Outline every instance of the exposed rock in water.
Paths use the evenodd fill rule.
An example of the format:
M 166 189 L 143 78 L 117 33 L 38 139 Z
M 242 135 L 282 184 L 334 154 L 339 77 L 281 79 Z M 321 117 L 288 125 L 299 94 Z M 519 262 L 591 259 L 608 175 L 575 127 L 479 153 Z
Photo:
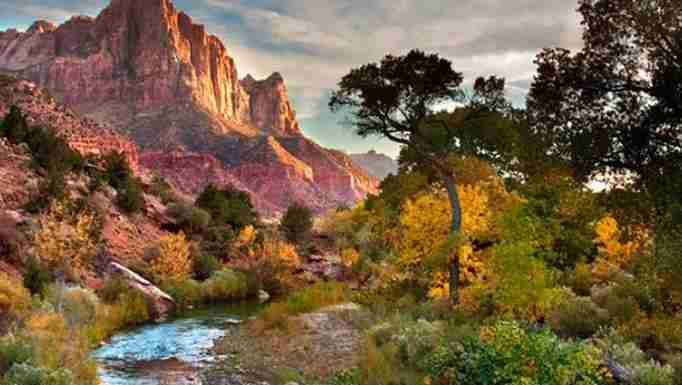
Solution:
M 161 319 L 167 314 L 175 308 L 175 300 L 169 295 L 136 273 L 116 262 L 110 262 L 111 273 L 121 276 L 130 287 L 142 293 L 146 298 L 150 308 L 150 313 L 154 319 Z

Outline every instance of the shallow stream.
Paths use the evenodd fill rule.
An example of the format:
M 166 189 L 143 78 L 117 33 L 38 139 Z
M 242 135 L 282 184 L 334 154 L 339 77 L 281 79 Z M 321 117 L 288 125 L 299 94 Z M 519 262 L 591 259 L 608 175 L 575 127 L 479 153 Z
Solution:
M 170 385 L 201 384 L 198 374 L 200 370 L 215 359 L 212 350 L 215 342 L 225 335 L 225 328 L 239 327 L 239 321 L 244 320 L 256 312 L 259 305 L 251 304 L 242 304 L 216 307 L 194 311 L 179 318 L 162 323 L 145 325 L 135 329 L 116 335 L 105 345 L 93 352 L 93 357 L 97 360 L 103 385 Z

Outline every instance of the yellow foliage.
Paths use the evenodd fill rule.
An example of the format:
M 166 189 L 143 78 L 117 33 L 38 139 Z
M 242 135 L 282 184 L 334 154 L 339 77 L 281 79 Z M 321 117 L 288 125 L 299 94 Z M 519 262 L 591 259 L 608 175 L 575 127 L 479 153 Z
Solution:
M 253 225 L 248 225 L 242 229 L 237 237 L 235 241 L 235 246 L 239 248 L 243 247 L 247 247 L 253 244 L 256 238 L 258 233 L 256 229 L 255 229 Z
M 191 271 L 191 266 L 190 243 L 183 232 L 164 236 L 160 240 L 158 248 L 158 253 L 151 262 L 150 266 L 153 273 L 164 278 L 181 280 L 187 278 Z
M 401 265 L 413 268 L 423 264 L 425 260 L 433 256 L 446 245 L 449 239 L 451 223 L 451 212 L 448 199 L 443 192 L 429 192 L 418 196 L 405 202 L 400 218 L 399 252 Z M 489 238 L 496 232 L 495 225 L 500 214 L 517 199 L 511 194 L 507 193 L 499 181 L 493 181 L 457 187 L 462 209 L 462 234 L 471 239 Z M 458 254 L 460 261 L 460 281 L 464 284 L 470 284 L 485 271 L 482 255 L 475 254 L 470 242 L 459 245 Z M 442 275 L 434 277 L 432 295 L 437 297 L 447 289 L 447 282 L 443 282 Z
M 58 313 L 49 312 L 33 313 L 27 320 L 23 333 L 31 342 L 35 349 L 38 362 L 41 366 L 51 369 L 67 368 L 71 370 L 79 384 L 97 384 L 96 363 L 88 357 L 88 344 L 86 338 L 76 329 L 70 329 L 64 317 Z
M 61 269 L 73 278 L 77 278 L 88 265 L 96 253 L 98 244 L 93 234 L 96 225 L 94 216 L 83 212 L 72 215 L 68 212 L 65 202 L 54 202 L 47 213 L 41 217 L 39 221 L 40 227 L 33 237 L 34 253 L 51 268 Z
M 359 261 L 360 257 L 360 255 L 356 249 L 352 248 L 346 248 L 341 252 L 340 256 L 341 262 L 344 266 L 348 267 L 352 267 L 354 265 Z
M 596 276 L 603 278 L 607 276 L 612 267 L 617 267 L 621 268 L 626 266 L 631 262 L 634 255 L 643 245 L 647 237 L 645 232 L 641 230 L 635 232 L 634 239 L 625 242 L 621 242 L 622 234 L 619 224 L 616 219 L 611 216 L 606 216 L 596 223 L 595 228 L 596 237 L 595 242 L 599 245 L 598 248 L 600 256 L 595 263 L 593 270 Z
M 19 316 L 29 308 L 31 298 L 30 294 L 26 288 L 19 282 L 11 278 L 4 273 L 0 273 L 0 314 L 7 314 L 13 317 Z

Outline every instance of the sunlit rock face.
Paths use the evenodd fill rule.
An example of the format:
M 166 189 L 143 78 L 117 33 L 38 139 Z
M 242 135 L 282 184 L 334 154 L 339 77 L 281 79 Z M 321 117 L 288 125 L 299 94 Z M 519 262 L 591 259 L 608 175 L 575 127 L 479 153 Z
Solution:
M 317 209 L 352 203 L 376 190 L 376 182 L 344 155 L 320 147 L 304 136 L 289 98 L 284 78 L 277 72 L 260 81 L 248 76 L 240 80 L 235 62 L 222 42 L 185 14 L 176 10 L 169 0 L 114 0 L 95 18 L 77 16 L 58 26 L 40 20 L 25 32 L 11 30 L 0 32 L 0 70 L 33 81 L 79 113 L 128 135 L 145 151 L 158 152 L 183 151 L 210 155 L 222 162 L 227 173 L 236 177 L 241 186 L 263 196 L 262 207 L 271 206 L 280 211 L 293 201 L 308 202 Z M 185 173 L 201 175 L 205 161 L 188 156 L 183 164 Z M 167 162 L 151 161 L 164 176 L 180 170 Z M 223 173 L 213 166 L 213 180 L 230 180 L 216 175 Z M 189 184 L 194 191 L 200 183 L 194 178 Z

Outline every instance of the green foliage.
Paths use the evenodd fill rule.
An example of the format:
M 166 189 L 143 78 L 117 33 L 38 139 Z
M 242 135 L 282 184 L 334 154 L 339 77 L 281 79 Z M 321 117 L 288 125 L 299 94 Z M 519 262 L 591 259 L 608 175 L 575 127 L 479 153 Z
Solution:
M 312 210 L 305 206 L 296 203 L 289 206 L 281 220 L 280 225 L 280 229 L 288 241 L 293 242 L 299 242 L 307 237 L 313 226 L 313 214 Z
M 0 378 L 11 368 L 16 364 L 22 364 L 30 362 L 33 358 L 33 350 L 31 345 L 13 336 L 5 336 L 0 339 Z
M 144 208 L 145 203 L 144 198 L 144 194 L 141 182 L 135 177 L 124 153 L 120 153 L 112 152 L 103 158 L 104 172 L 100 177 L 117 191 L 116 203 L 118 207 L 127 213 L 134 213 L 139 211 Z
M 1 383 L 3 385 L 71 385 L 76 383 L 72 374 L 68 369 L 59 369 L 53 370 L 34 366 L 26 364 L 17 364 L 12 367 L 5 375 Z
M 210 278 L 213 273 L 217 271 L 221 268 L 222 264 L 215 256 L 209 255 L 199 254 L 193 258 L 193 274 L 196 279 L 203 280 Z
M 200 234 L 206 232 L 211 222 L 211 215 L 206 211 L 200 208 L 191 206 L 181 203 L 170 204 L 167 210 L 167 214 L 172 217 L 175 221 L 177 228 L 189 235 Z
M 572 337 L 587 338 L 594 335 L 600 328 L 609 325 L 609 313 L 597 305 L 588 297 L 575 297 L 566 299 L 550 313 L 548 319 L 549 323 L 556 332 L 565 337 Z
M 257 211 L 254 208 L 250 196 L 246 193 L 231 187 L 220 189 L 212 185 L 208 185 L 196 200 L 195 205 L 207 211 L 211 216 L 214 225 L 221 226 L 228 225 L 235 229 L 240 229 L 248 225 L 254 225 L 258 224 L 259 219 Z
M 350 292 L 347 286 L 334 282 L 322 282 L 304 288 L 291 294 L 283 301 L 269 304 L 261 314 L 260 318 L 263 324 L 262 328 L 281 327 L 285 327 L 288 317 L 303 313 L 309 312 L 327 306 L 347 302 L 350 298 Z
M 601 353 L 595 347 L 581 343 L 563 342 L 549 331 L 529 333 L 513 323 L 502 322 L 483 330 L 480 338 L 467 339 L 460 347 L 442 347 L 424 358 L 419 366 L 433 378 L 447 384 L 485 385 L 523 383 L 555 385 L 572 383 L 589 384 L 608 384 L 607 379 L 601 369 Z
M 214 273 L 211 277 L 202 284 L 205 300 L 213 303 L 238 300 L 244 299 L 256 293 L 249 293 L 245 275 L 230 269 L 223 269 Z
M 163 203 L 167 205 L 179 201 L 179 199 L 174 193 L 171 185 L 162 177 L 155 175 L 152 180 L 150 188 L 150 193 L 160 198 Z
M 48 269 L 43 266 L 39 260 L 29 255 L 25 264 L 25 271 L 23 279 L 24 286 L 30 291 L 32 295 L 43 295 L 51 279 Z

